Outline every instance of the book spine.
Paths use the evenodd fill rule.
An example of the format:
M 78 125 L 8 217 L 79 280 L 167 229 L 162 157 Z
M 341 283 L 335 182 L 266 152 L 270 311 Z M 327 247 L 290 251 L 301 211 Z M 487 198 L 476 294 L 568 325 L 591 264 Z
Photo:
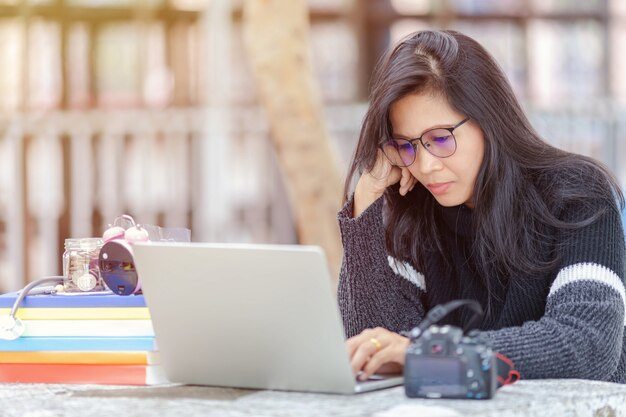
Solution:
M 150 319 L 150 314 L 147 307 L 131 307 L 127 308 L 117 307 L 112 307 L 108 308 L 20 308 L 17 313 L 17 317 L 23 320 L 145 320 Z M 12 309 L 9 308 L 0 308 L 0 315 L 8 315 Z
M 82 351 L 34 351 L 30 352 L 26 351 L 10 351 L 8 352 L 0 352 L 0 364 L 4 363 L 61 364 L 79 364 L 122 365 L 152 365 L 160 363 L 158 352 L 136 351 Z
M 20 305 L 24 308 L 92 308 L 115 307 L 125 308 L 134 307 L 147 307 L 143 295 L 120 296 L 110 293 L 105 295 L 86 293 L 66 293 L 68 294 L 38 295 L 26 296 Z M 0 308 L 11 308 L 17 297 L 17 293 L 11 293 L 0 295 Z
M 22 336 L 27 337 L 37 336 L 42 337 L 56 336 L 75 337 L 86 337 L 93 336 L 98 337 L 113 336 L 117 337 L 148 336 L 154 336 L 154 331 L 150 320 L 23 320 L 25 330 Z
M 15 340 L 0 340 L 0 351 L 8 352 L 9 351 L 152 351 L 156 350 L 155 341 L 153 337 L 21 337 Z
M 9 383 L 47 383 L 70 384 L 103 384 L 126 385 L 147 385 L 167 382 L 158 370 L 151 370 L 153 366 L 131 365 L 70 365 L 48 364 L 0 364 L 0 382 Z

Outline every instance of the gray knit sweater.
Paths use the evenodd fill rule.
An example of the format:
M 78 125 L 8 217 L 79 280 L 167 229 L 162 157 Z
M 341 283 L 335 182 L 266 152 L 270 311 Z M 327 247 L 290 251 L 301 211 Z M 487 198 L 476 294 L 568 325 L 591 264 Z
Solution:
M 490 341 L 494 349 L 512 359 L 523 378 L 580 378 L 626 383 L 626 366 L 624 262 L 626 257 L 621 219 L 616 208 L 610 207 L 599 220 L 577 231 L 574 239 L 547 249 L 561 251 L 561 265 L 549 274 L 500 286 L 498 296 L 490 301 L 490 312 L 480 325 L 482 335 Z M 484 284 L 466 256 L 472 243 L 472 232 L 468 226 L 472 211 L 463 206 L 441 209 L 447 232 L 444 239 L 457 267 L 452 271 L 444 272 L 435 262 L 426 266 L 424 271 L 416 271 L 410 263 L 397 260 L 387 255 L 384 242 L 383 197 L 379 199 L 357 218 L 352 218 L 352 199 L 345 205 L 338 215 L 344 250 L 343 263 L 339 282 L 338 299 L 347 338 L 369 328 L 382 327 L 395 332 L 410 330 L 420 322 L 426 311 L 438 304 L 458 298 L 474 298 L 486 308 L 487 300 Z M 458 312 L 456 316 L 448 318 L 448 323 L 462 326 L 467 318 Z M 564 218 L 573 217 L 564 212 Z

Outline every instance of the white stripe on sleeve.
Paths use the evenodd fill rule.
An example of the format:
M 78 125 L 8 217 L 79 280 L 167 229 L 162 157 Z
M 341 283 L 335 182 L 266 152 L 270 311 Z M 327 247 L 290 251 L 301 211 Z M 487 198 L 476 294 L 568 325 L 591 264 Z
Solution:
M 425 278 L 423 274 L 416 271 L 409 263 L 400 261 L 388 255 L 388 262 L 390 266 L 394 273 L 404 278 L 425 292 L 426 290 Z
M 584 281 L 591 281 L 601 283 L 608 286 L 618 292 L 626 309 L 626 292 L 624 284 L 618 275 L 611 270 L 601 265 L 593 263 L 579 263 L 567 267 L 560 270 L 551 287 L 548 296 L 548 298 L 567 285 L 575 282 Z M 626 326 L 626 316 L 624 323 Z

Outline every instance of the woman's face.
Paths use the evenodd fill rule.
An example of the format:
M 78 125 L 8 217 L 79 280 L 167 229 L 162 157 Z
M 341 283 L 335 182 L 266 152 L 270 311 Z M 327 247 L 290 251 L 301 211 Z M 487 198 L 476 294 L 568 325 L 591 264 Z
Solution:
M 476 180 L 484 155 L 484 138 L 482 130 L 471 119 L 455 129 L 453 133 L 457 143 L 457 148 L 453 155 L 445 158 L 439 158 L 427 152 L 419 141 L 415 142 L 417 146 L 415 161 L 407 168 L 410 172 L 434 197 L 443 206 L 449 207 L 465 204 L 469 207 L 473 207 L 472 196 Z M 449 128 L 456 125 L 468 116 L 459 113 L 452 108 L 444 97 L 427 93 L 410 94 L 398 100 L 391 106 L 390 117 L 393 130 L 393 137 L 399 139 L 410 139 L 419 137 L 428 130 L 435 128 Z

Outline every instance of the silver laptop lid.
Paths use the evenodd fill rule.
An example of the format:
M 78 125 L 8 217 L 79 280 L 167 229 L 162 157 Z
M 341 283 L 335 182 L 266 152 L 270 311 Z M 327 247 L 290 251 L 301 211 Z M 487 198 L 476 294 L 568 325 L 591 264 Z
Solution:
M 321 392 L 350 393 L 355 392 L 355 381 L 351 371 L 345 347 L 343 331 L 324 254 L 320 248 L 311 246 L 190 243 L 159 243 L 140 244 L 134 247 L 135 262 L 152 319 L 163 368 L 170 381 L 192 384 Z

